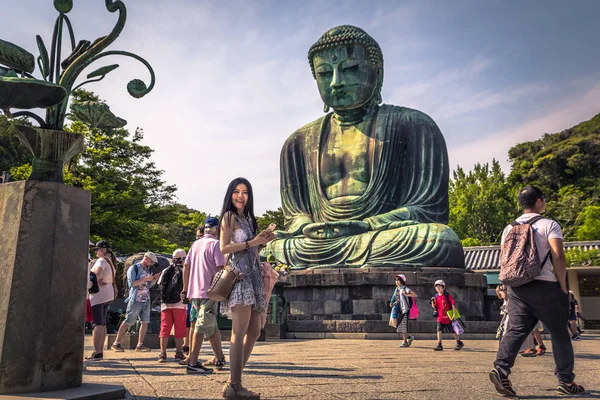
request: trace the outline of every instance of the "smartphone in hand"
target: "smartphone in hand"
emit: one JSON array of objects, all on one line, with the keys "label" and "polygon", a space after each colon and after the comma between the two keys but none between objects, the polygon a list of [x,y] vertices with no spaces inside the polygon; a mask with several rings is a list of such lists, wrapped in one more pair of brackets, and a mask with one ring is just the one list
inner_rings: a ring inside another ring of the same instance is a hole
[{"label": "smartphone in hand", "polygon": [[267,230],[271,231],[272,232],[276,229],[276,225],[275,223],[271,223],[267,228]]}]

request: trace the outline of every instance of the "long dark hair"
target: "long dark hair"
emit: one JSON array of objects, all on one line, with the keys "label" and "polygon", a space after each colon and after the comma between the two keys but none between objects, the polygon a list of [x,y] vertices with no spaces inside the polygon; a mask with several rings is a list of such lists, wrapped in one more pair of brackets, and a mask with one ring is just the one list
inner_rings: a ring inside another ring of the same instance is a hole
[{"label": "long dark hair", "polygon": [[[243,216],[247,218],[254,233],[257,234],[258,226],[254,213],[253,192],[252,186],[248,180],[242,177],[238,177],[231,181],[226,191],[220,215],[223,220],[228,212],[230,212],[237,214],[237,209],[232,200],[232,196],[236,188],[240,184],[245,184],[248,190],[248,200],[244,208]],[[231,216],[226,219],[226,223],[231,227]],[[220,236],[220,225],[219,223],[218,236]]]}]

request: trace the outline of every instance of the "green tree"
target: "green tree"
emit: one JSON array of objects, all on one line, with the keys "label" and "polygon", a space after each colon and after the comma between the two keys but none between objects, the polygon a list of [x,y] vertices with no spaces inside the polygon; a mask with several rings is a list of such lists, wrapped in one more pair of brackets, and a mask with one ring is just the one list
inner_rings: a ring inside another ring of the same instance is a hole
[{"label": "green tree", "polygon": [[18,138],[14,133],[14,124],[21,123],[27,123],[26,121],[14,120],[9,120],[4,114],[0,114],[0,173],[4,171],[9,171],[13,168],[21,166],[30,163],[32,157],[27,149],[21,143]]},{"label": "green tree", "polygon": [[261,216],[257,218],[257,222],[259,231],[266,229],[271,223],[275,224],[277,230],[284,230],[284,219],[283,212],[281,206],[276,210],[268,210]]},{"label": "green tree", "polygon": [[587,206],[581,214],[581,223],[578,227],[575,235],[578,240],[600,240],[600,206]]},{"label": "green tree", "polygon": [[517,215],[516,196],[513,189],[507,184],[505,175],[502,171],[499,162],[494,159],[491,164],[475,164],[473,170],[467,173],[459,166],[453,173],[453,178],[450,183],[449,190],[450,219],[449,225],[463,241],[464,245],[494,244],[499,242],[504,228]]},{"label": "green tree", "polygon": [[574,239],[579,226],[582,222],[581,215],[585,208],[598,202],[600,198],[600,123],[600,113],[590,120],[581,123],[576,126],[559,133],[543,135],[542,139],[518,144],[509,150],[509,157],[512,163],[512,168],[508,180],[510,184],[519,187],[530,184],[540,187],[544,192],[548,201],[547,216],[556,220],[561,224],[566,239]]}]

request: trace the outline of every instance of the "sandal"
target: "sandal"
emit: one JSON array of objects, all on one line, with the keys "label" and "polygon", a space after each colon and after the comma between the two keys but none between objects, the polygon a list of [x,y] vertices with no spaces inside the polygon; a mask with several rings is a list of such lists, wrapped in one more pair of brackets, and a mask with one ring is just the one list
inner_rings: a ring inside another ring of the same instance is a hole
[{"label": "sandal", "polygon": [[103,353],[97,353],[93,352],[88,356],[85,357],[85,360],[102,360],[103,358]]},{"label": "sandal", "polygon": [[235,385],[240,387],[236,390],[232,383],[226,383],[223,389],[222,395],[224,399],[239,400],[260,400],[260,393],[256,393],[248,390],[248,389],[242,387],[240,383]]},{"label": "sandal", "polygon": [[202,364],[203,366],[210,367],[215,367],[218,371],[222,370],[226,363],[225,358],[224,356],[221,360],[218,360],[214,358],[203,363]]}]

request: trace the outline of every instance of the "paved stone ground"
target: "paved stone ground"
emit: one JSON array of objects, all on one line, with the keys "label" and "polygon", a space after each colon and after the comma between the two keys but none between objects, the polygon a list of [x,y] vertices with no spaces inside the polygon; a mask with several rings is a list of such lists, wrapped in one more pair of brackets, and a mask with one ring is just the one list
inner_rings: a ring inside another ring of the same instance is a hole
[{"label": "paved stone ground", "polygon": [[[429,340],[416,340],[410,349],[398,348],[399,341],[383,340],[359,340],[325,339],[321,340],[298,340],[270,341],[258,343],[245,371],[244,383],[248,388],[262,393],[262,399],[308,399],[312,400],[333,399],[499,399],[487,376],[495,356],[497,342],[490,340],[465,341],[466,348],[454,352],[452,340],[444,341],[447,347],[444,352],[431,351],[436,342]],[[157,399],[219,399],[222,387],[228,375],[228,368],[207,376],[186,375],[184,368],[172,361],[173,351],[168,351],[169,361],[163,365],[157,362],[158,351],[143,353],[129,351],[118,353],[107,350],[104,354],[105,360],[98,362],[85,362],[84,382],[122,383],[128,391],[128,398],[144,400]],[[520,398],[534,399],[565,398],[555,392],[556,381],[553,375],[553,361],[550,345],[547,355],[534,358],[519,357],[511,378]],[[575,342],[577,382],[585,386],[589,393],[584,398],[600,398],[600,335],[594,335]],[[210,357],[210,348],[204,344],[200,360]],[[86,338],[86,353],[91,352],[91,336]],[[228,346],[225,341],[226,356]]]}]

